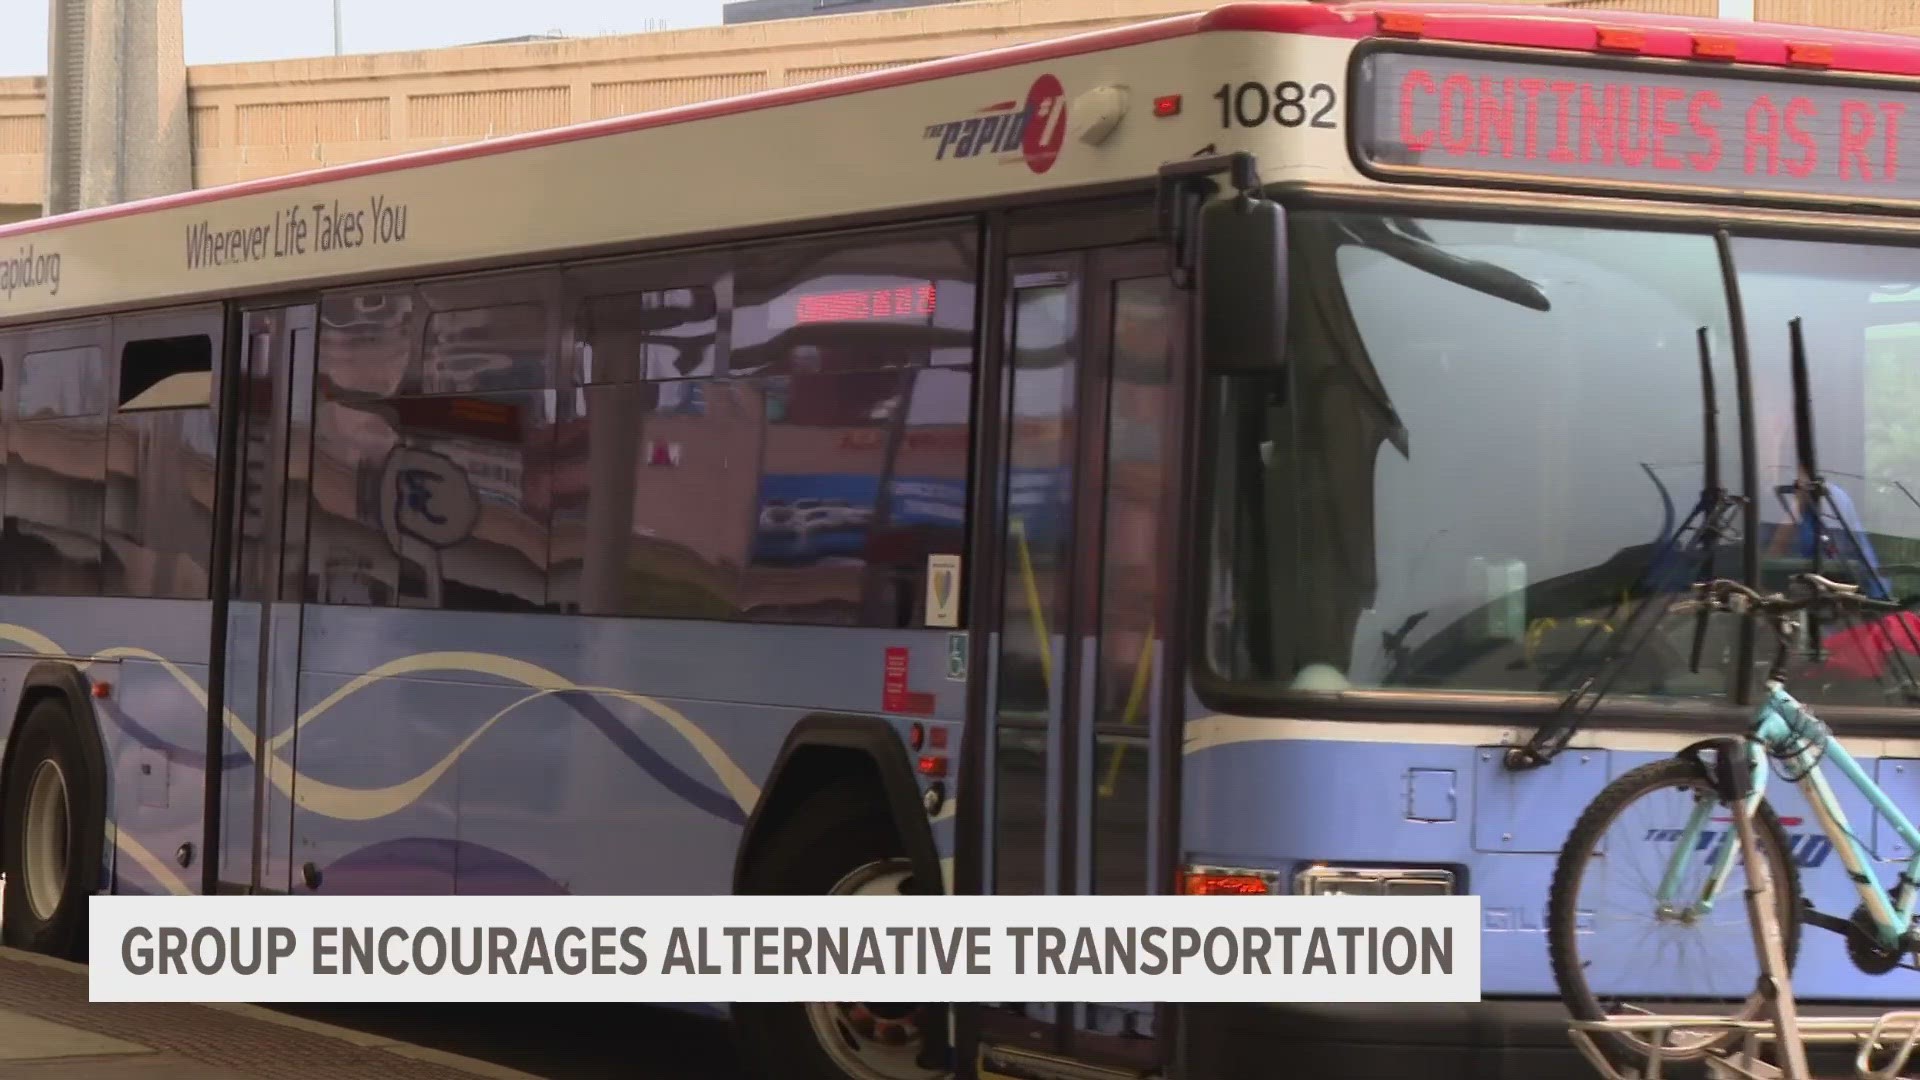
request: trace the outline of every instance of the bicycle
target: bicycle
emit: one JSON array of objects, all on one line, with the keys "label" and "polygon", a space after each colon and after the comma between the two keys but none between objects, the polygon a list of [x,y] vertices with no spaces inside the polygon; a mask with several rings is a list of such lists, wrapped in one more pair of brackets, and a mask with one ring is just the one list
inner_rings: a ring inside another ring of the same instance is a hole
[{"label": "bicycle", "polygon": [[[1902,605],[1861,596],[1859,588],[1807,572],[1794,577],[1786,593],[1764,594],[1735,581],[1715,580],[1695,586],[1687,607],[1767,619],[1779,641],[1761,699],[1743,735],[1699,741],[1670,758],[1630,770],[1605,787],[1577,821],[1556,865],[1549,902],[1548,935],[1553,972],[1563,1000],[1577,1022],[1612,1019],[1592,986],[1591,969],[1611,938],[1604,932],[1589,932],[1578,895],[1597,865],[1607,880],[1631,851],[1672,845],[1656,883],[1643,874],[1642,884],[1654,884],[1650,915],[1655,928],[1690,930],[1707,925],[1735,872],[1763,872],[1779,909],[1781,975],[1793,968],[1802,922],[1846,935],[1850,957],[1863,970],[1883,974],[1920,946],[1914,918],[1920,871],[1920,833],[1812,711],[1786,690],[1785,667],[1803,615],[1817,623],[1822,609],[1900,611]],[[1815,912],[1802,898],[1799,871],[1783,822],[1766,800],[1769,758],[1783,766],[1782,778],[1800,787],[1817,822],[1855,884],[1862,902],[1851,919]],[[1829,761],[1915,851],[1892,892],[1880,885],[1865,845],[1856,837],[1820,767]],[[1765,964],[1756,975],[1734,981],[1737,997],[1716,993],[1686,995],[1685,1017],[1718,1016],[1700,1009],[1702,999],[1733,1005],[1728,1021],[1749,1024],[1772,1010]],[[1743,1036],[1732,1024],[1704,1025],[1677,1042],[1661,1037],[1658,1057],[1672,1062],[1700,1058]],[[1610,828],[1669,790],[1684,796],[1678,808],[1656,816],[1656,824],[1627,830],[1608,854]],[[1615,1050],[1645,1058],[1653,1050],[1652,1042],[1618,1030],[1606,1032]],[[1762,944],[1758,905],[1739,916],[1744,944]],[[1675,972],[1657,969],[1642,972],[1647,986],[1673,983]],[[1731,820],[1742,828],[1711,829],[1716,820]],[[1741,850],[1740,833],[1750,836],[1754,851]],[[1704,871],[1696,886],[1687,886],[1690,871]],[[1633,1002],[1629,1013],[1659,1014]],[[1716,964],[1713,973],[1742,969]]]}]

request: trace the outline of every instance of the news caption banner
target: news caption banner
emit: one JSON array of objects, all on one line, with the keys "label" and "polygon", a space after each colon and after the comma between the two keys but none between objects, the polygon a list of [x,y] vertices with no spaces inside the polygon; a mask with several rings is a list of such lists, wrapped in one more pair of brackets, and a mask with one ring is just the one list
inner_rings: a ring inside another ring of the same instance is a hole
[{"label": "news caption banner", "polygon": [[1285,897],[1075,896],[781,897],[103,896],[91,899],[90,998],[96,1002],[799,1002],[836,1000],[1162,1002],[1477,1002],[1481,996],[1480,906],[1478,897]]}]

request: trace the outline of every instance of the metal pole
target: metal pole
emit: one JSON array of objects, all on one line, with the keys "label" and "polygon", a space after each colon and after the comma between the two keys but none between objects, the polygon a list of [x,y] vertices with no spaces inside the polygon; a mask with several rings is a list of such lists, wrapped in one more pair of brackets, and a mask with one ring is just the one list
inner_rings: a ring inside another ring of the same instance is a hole
[{"label": "metal pole", "polygon": [[335,56],[343,55],[342,6],[342,0],[333,0],[332,8],[334,51]]}]

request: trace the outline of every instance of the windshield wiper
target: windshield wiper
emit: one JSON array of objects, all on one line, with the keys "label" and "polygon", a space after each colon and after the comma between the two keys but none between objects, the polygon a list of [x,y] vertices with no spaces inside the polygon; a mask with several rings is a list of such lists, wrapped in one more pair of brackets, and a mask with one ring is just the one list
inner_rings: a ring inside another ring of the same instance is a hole
[{"label": "windshield wiper", "polygon": [[[1822,519],[1828,511],[1846,540],[1846,551],[1835,546],[1834,557],[1844,566],[1856,558],[1864,572],[1888,599],[1894,596],[1891,584],[1866,555],[1866,547],[1839,505],[1817,464],[1807,360],[1800,317],[1789,320],[1798,475],[1784,493],[1801,495],[1800,512],[1811,525],[1810,572],[1816,576],[1822,574],[1822,548],[1831,543]],[[1920,701],[1920,684],[1882,621],[1875,620],[1891,667],[1896,668],[1899,687],[1909,702]],[[1806,612],[1806,625],[1814,661],[1823,659],[1819,614],[1812,606]],[[1909,621],[1895,618],[1913,652],[1920,655],[1920,639]],[[1841,616],[1853,631],[1863,629],[1861,612],[1855,610]]]},{"label": "windshield wiper", "polygon": [[[1812,525],[1811,573],[1821,574],[1823,548],[1832,543],[1822,519],[1828,511],[1868,577],[1890,596],[1891,590],[1880,570],[1869,561],[1853,524],[1842,511],[1818,466],[1814,440],[1808,368],[1800,318],[1789,320],[1797,477],[1784,491],[1801,498],[1800,514],[1810,518]],[[1526,745],[1510,749],[1504,761],[1515,771],[1545,765],[1567,744],[1583,719],[1597,706],[1618,673],[1626,669],[1652,634],[1635,634],[1647,612],[1656,611],[1653,626],[1670,610],[1678,594],[1669,592],[1662,602],[1642,604],[1613,642],[1617,645],[1633,639],[1625,649],[1614,649],[1562,702],[1553,719],[1536,732]],[[1704,521],[1688,545],[1701,551],[1702,574],[1694,581],[1711,580],[1714,549],[1720,536],[1727,534],[1732,510],[1746,505],[1746,499],[1729,494],[1720,484],[1717,450],[1717,411],[1714,406],[1705,328],[1700,329],[1702,380],[1706,401],[1703,411],[1703,430],[1706,441],[1705,480],[1700,504],[1682,530],[1704,511]],[[1909,701],[1920,701],[1920,684],[1886,626],[1875,624],[1897,682]],[[1698,615],[1689,659],[1691,670],[1697,674],[1708,612],[1704,606]],[[1809,607],[1806,624],[1816,661],[1822,656],[1818,612]],[[1913,653],[1920,654],[1920,637],[1906,620],[1896,618]],[[1865,629],[1856,613],[1841,616],[1855,632]],[[1833,553],[1844,562],[1849,556],[1838,549]]]},{"label": "windshield wiper", "polygon": [[1341,229],[1355,242],[1460,286],[1537,311],[1551,311],[1551,302],[1537,284],[1512,271],[1493,263],[1457,255],[1436,244],[1418,229],[1409,230],[1382,218],[1356,217],[1343,220]]},{"label": "windshield wiper", "polygon": [[[1608,650],[1589,674],[1575,683],[1549,722],[1540,727],[1525,745],[1510,748],[1504,760],[1509,769],[1520,770],[1544,766],[1567,745],[1587,715],[1597,707],[1619,674],[1627,670],[1681,594],[1673,587],[1676,571],[1692,568],[1682,585],[1713,578],[1714,557],[1721,540],[1731,532],[1733,514],[1744,505],[1744,499],[1729,492],[1721,480],[1717,412],[1708,329],[1702,326],[1697,332],[1702,393],[1703,486],[1695,507],[1681,524],[1656,550],[1647,569],[1656,572],[1657,580],[1650,583],[1651,596],[1632,613],[1617,634],[1607,634]],[[1697,674],[1706,625],[1704,609],[1698,618],[1689,667]],[[1571,667],[1601,630],[1597,626],[1576,650],[1567,667]],[[1684,536],[1688,537],[1681,558],[1668,561]]]}]

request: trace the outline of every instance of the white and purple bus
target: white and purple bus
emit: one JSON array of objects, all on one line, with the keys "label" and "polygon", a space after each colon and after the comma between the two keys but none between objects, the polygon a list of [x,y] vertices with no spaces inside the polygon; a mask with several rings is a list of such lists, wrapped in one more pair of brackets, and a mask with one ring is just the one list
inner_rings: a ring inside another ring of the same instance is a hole
[{"label": "white and purple bus", "polygon": [[[1739,645],[1652,647],[1547,766],[1513,770],[1504,752],[1549,723],[1588,673],[1702,486],[1700,338],[1720,369],[1728,474],[1760,496],[1721,565],[1785,574],[1802,542],[1769,495],[1792,469],[1785,319],[1801,317],[1815,360],[1822,459],[1857,509],[1887,579],[1920,592],[1920,42],[1799,28],[1505,6],[1255,3],[851,78],[40,220],[0,229],[0,831],[6,944],[80,957],[89,894],[1238,893],[1476,893],[1484,906],[1484,1003],[1444,1008],[837,1004],[732,1010],[769,1075],[809,1080],[1266,1075],[1564,1076],[1572,1061],[1541,928],[1554,853],[1608,777],[1738,721],[1752,672]],[[1796,682],[1895,792],[1920,790],[1920,714],[1884,678],[1902,656],[1860,647]],[[1796,987],[1808,1002],[1895,995],[1834,951],[1802,957]],[[1736,408],[1735,346],[1751,354],[1751,409]]]}]

